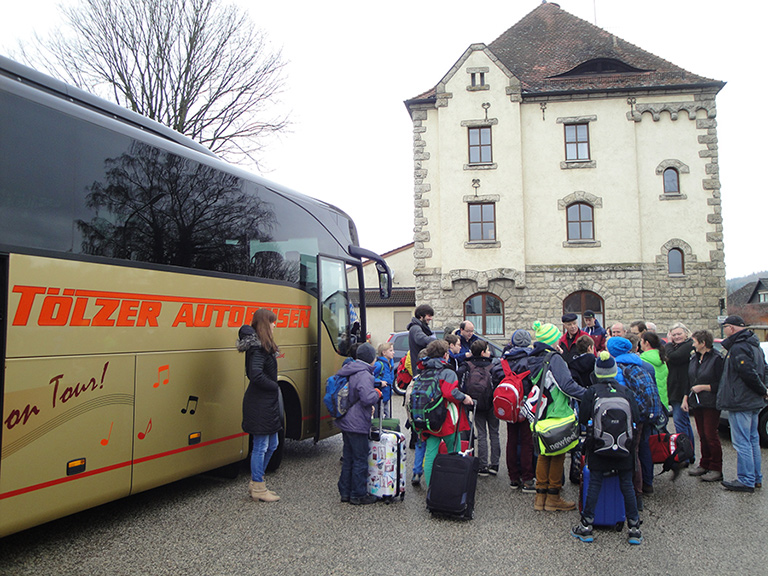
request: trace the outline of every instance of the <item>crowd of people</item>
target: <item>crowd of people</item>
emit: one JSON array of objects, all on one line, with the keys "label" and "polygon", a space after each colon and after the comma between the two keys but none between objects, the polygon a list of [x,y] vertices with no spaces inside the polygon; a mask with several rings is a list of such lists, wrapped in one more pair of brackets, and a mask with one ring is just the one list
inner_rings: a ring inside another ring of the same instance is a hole
[{"label": "crowd of people", "polygon": [[[706,330],[690,331],[683,323],[675,323],[663,337],[652,322],[640,321],[603,328],[592,310],[582,313],[583,327],[575,313],[562,315],[562,331],[552,323],[535,322],[531,329],[515,329],[500,358],[492,358],[486,341],[477,337],[473,323],[464,320],[456,331],[439,340],[430,328],[435,312],[429,304],[418,305],[408,326],[410,367],[414,379],[429,371],[438,375],[443,402],[447,405],[445,420],[438,430],[422,430],[412,434],[413,464],[412,485],[430,484],[433,462],[443,442],[449,451],[458,451],[471,425],[466,413],[472,409],[481,477],[498,476],[501,456],[500,423],[492,408],[492,392],[509,372],[525,374],[524,387],[529,415],[536,413],[534,422],[576,418],[587,438],[582,450],[591,473],[580,521],[570,532],[582,541],[592,542],[595,507],[604,477],[613,472],[619,476],[631,545],[642,542],[639,512],[643,511],[643,497],[653,493],[654,467],[649,445],[651,435],[671,425],[699,446],[700,459],[687,461],[688,473],[704,482],[720,482],[726,491],[751,492],[762,487],[761,457],[757,429],[758,415],[768,400],[765,359],[758,339],[740,316],[728,316],[724,322],[723,356],[714,347],[713,334]],[[366,492],[366,474],[371,417],[383,394],[390,394],[396,375],[391,344],[384,344],[376,350],[368,342],[356,347],[341,372],[349,378],[349,410],[335,421],[343,436],[342,470],[337,484],[342,503],[369,504],[377,500]],[[238,349],[246,353],[246,372],[250,380],[243,404],[243,429],[253,435],[250,493],[254,500],[272,502],[280,498],[264,484],[264,471],[276,444],[276,437],[282,423],[280,391],[276,380],[277,347],[272,338],[275,320],[267,310],[255,313],[252,325],[241,328]],[[536,512],[576,510],[576,503],[562,499],[566,452],[548,453],[538,445],[531,421],[507,422],[506,465],[510,486],[535,495],[533,507]],[[617,457],[597,449],[598,442],[591,441],[593,408],[601,398],[612,394],[627,401],[632,428],[632,442],[621,446]],[[717,431],[721,410],[727,410],[733,445],[737,454],[737,477],[731,481],[723,478],[723,455]],[[690,417],[696,422],[696,442]]]}]

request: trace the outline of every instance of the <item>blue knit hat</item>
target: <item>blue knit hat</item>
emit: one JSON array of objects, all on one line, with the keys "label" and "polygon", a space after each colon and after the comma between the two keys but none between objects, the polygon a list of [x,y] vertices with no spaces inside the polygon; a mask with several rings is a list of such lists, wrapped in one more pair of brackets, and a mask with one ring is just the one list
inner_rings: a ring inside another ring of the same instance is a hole
[{"label": "blue knit hat", "polygon": [[632,344],[628,339],[621,337],[611,337],[607,342],[606,346],[607,350],[612,356],[617,357],[623,354],[630,352],[632,348]]},{"label": "blue knit hat", "polygon": [[615,378],[617,375],[617,367],[614,359],[609,352],[602,350],[596,360],[594,371],[595,375],[598,379],[607,378]]}]

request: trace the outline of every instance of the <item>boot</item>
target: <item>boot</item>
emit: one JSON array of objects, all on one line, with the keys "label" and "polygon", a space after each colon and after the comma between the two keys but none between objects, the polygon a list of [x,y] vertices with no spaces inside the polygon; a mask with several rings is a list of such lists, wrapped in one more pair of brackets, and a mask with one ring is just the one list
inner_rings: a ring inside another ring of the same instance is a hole
[{"label": "boot", "polygon": [[545,508],[545,502],[547,498],[547,489],[536,489],[536,493],[534,505],[534,511],[543,511]]},{"label": "boot", "polygon": [[274,502],[280,500],[280,497],[274,493],[267,490],[265,482],[251,482],[250,492],[251,494],[251,498],[255,501]]},{"label": "boot", "polygon": [[547,511],[564,511],[575,510],[576,506],[575,502],[564,501],[560,496],[560,489],[550,489],[547,491],[544,509]]},{"label": "boot", "polygon": [[[249,492],[252,495],[255,490],[257,490],[257,485],[258,483],[254,481],[251,481],[249,485]],[[268,491],[270,495],[277,496],[276,492],[270,490],[266,490]]]}]

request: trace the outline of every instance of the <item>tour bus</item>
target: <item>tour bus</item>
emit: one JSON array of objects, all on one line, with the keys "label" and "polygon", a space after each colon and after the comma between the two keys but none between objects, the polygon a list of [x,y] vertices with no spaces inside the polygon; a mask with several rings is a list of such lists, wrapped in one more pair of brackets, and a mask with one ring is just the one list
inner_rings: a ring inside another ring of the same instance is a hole
[{"label": "tour bus", "polygon": [[[248,456],[249,438],[241,429],[242,399],[246,386],[243,355],[236,351],[237,330],[261,307],[276,312],[279,378],[285,409],[285,438],[319,440],[336,433],[321,398],[325,379],[338,370],[358,334],[366,334],[362,257],[376,261],[382,298],[391,291],[391,273],[381,257],[359,247],[355,224],[345,213],[331,205],[291,191],[225,163],[202,146],[157,123],[0,56],[0,347],[3,363],[0,381],[1,424],[0,429],[0,536],[205,471],[238,464]],[[358,267],[359,323],[354,320],[345,267]]]}]

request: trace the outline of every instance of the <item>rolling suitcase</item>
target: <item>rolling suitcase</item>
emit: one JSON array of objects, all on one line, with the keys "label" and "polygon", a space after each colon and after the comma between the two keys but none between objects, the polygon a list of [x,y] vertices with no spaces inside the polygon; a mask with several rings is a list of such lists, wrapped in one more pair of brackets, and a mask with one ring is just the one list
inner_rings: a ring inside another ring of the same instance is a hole
[{"label": "rolling suitcase", "polygon": [[[621,531],[626,518],[624,499],[620,487],[619,476],[615,474],[608,476],[604,476],[603,481],[595,510],[595,514],[594,525],[614,527],[617,531]],[[580,497],[579,508],[582,512],[586,499],[590,476],[590,472],[587,465],[585,464],[582,471],[582,480],[580,486]]]},{"label": "rolling suitcase", "polygon": [[382,429],[383,419],[379,418],[377,427],[371,430],[369,437],[368,492],[388,503],[398,497],[403,500],[405,495],[406,467],[406,461],[407,457],[405,436],[399,432]]},{"label": "rolling suitcase", "polygon": [[[473,449],[469,448],[466,452],[446,454],[438,454],[435,458],[426,502],[428,510],[434,515],[443,515],[463,519],[470,519],[474,517],[475,494],[479,469],[479,460],[474,456]],[[470,422],[471,431],[468,446],[473,446],[474,422]]]}]

